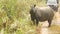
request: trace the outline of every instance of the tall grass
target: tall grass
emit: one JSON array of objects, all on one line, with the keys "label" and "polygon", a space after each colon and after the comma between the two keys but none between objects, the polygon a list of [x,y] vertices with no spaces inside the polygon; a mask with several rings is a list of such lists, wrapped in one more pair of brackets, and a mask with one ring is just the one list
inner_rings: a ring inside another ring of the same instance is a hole
[{"label": "tall grass", "polygon": [[[0,0],[0,33],[2,28],[3,30],[4,28],[4,34],[15,34],[13,33],[20,34],[35,34],[35,26],[32,25],[31,27],[31,22],[30,18],[29,13],[30,6],[36,4],[38,6],[45,6],[45,0]],[[31,33],[31,31],[32,31],[32,32]]]}]

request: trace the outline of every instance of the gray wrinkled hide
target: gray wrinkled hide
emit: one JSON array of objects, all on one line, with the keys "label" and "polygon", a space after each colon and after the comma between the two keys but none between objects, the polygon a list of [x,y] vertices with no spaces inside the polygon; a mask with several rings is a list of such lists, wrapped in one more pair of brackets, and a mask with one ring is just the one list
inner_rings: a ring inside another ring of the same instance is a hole
[{"label": "gray wrinkled hide", "polygon": [[54,11],[49,7],[36,7],[32,6],[30,10],[31,19],[33,22],[34,25],[35,23],[38,27],[39,20],[40,21],[42,22],[47,20],[49,24],[49,28],[51,26],[51,22],[53,18],[54,14]]}]

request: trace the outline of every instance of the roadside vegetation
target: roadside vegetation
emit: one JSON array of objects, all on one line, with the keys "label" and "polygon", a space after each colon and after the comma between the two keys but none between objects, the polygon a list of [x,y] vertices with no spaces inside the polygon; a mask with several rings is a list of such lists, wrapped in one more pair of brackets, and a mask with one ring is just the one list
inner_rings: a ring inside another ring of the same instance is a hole
[{"label": "roadside vegetation", "polygon": [[35,26],[30,24],[32,23],[30,19],[29,12],[30,6],[36,4],[38,6],[45,6],[46,4],[45,5],[45,0],[0,0],[0,34],[35,34],[36,33],[35,30]]}]

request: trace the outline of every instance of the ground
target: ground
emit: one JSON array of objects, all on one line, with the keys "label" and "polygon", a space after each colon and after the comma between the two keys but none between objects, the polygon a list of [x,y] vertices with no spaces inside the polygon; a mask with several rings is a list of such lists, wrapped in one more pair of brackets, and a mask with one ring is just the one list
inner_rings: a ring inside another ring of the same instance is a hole
[{"label": "ground", "polygon": [[56,15],[56,19],[53,19],[51,27],[48,28],[48,24],[49,25],[47,21],[43,22],[41,22],[39,23],[43,25],[41,25],[36,28],[37,34],[60,34],[60,16],[59,12],[56,12],[55,17]]}]

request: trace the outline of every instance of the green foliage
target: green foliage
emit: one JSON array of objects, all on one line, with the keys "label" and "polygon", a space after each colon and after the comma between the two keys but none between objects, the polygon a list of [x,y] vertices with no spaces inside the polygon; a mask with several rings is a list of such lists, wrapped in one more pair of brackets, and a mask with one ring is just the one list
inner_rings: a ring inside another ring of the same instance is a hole
[{"label": "green foliage", "polygon": [[[5,34],[15,34],[13,33],[19,34],[26,34],[27,33],[32,34],[30,31],[31,30],[33,30],[33,34],[35,34],[34,31],[35,33],[35,26],[31,25],[31,23],[29,13],[30,6],[36,4],[38,6],[45,6],[46,4],[45,5],[45,0],[0,0],[0,27],[1,25],[0,29],[4,28],[5,29],[4,32]],[[3,27],[4,25],[2,24],[7,23],[5,25],[7,26],[5,28]],[[13,23],[15,27],[11,28],[12,26],[10,25],[13,25]],[[43,4],[42,5],[42,3],[43,3]],[[13,30],[14,30],[14,31],[13,32]],[[11,32],[12,32],[12,33],[11,33]]]}]

